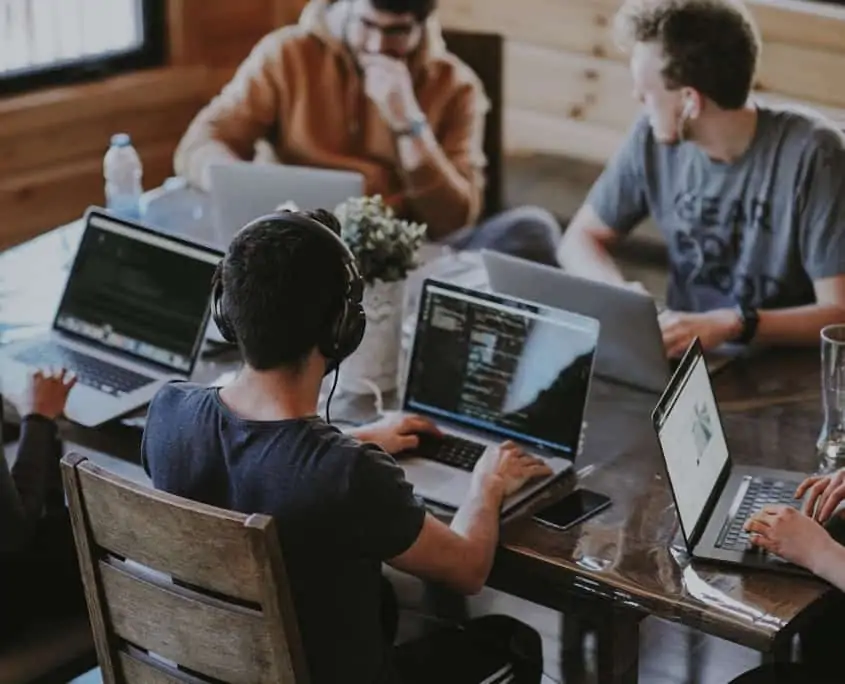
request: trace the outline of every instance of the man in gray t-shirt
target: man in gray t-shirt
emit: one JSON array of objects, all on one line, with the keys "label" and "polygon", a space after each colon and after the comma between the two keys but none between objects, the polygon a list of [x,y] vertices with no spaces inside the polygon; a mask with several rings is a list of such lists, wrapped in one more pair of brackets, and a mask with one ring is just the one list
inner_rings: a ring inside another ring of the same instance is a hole
[{"label": "man in gray t-shirt", "polygon": [[738,3],[695,0],[645,3],[627,0],[617,16],[617,31],[631,49],[631,68],[637,96],[646,110],[593,188],[566,232],[558,255],[564,267],[576,274],[622,284],[624,280],[608,254],[608,249],[650,214],[667,240],[670,264],[667,310],[660,317],[667,353],[677,357],[697,335],[707,349],[729,342],[783,344],[817,344],[822,326],[845,321],[845,137],[829,122],[812,112],[755,105],[748,100],[759,49],[757,32],[747,12]]}]

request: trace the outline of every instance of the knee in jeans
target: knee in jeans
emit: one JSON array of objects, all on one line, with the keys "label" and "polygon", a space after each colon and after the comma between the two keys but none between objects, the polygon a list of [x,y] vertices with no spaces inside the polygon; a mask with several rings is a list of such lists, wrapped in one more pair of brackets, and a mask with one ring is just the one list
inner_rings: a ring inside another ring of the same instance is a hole
[{"label": "knee in jeans", "polygon": [[509,224],[519,231],[523,235],[530,234],[534,237],[546,240],[556,245],[562,235],[562,230],[559,222],[551,212],[541,207],[532,205],[527,205],[515,208],[505,212]]}]

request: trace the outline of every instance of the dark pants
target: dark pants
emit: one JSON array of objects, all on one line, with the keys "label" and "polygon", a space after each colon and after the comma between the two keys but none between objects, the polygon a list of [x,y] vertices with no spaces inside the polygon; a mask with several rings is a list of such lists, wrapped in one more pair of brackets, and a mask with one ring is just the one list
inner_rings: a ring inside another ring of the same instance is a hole
[{"label": "dark pants", "polygon": [[[401,684],[480,684],[485,681],[491,684],[540,684],[543,662],[541,637],[535,630],[511,617],[492,615],[467,621],[461,625],[441,627],[423,637],[397,645],[394,650],[394,662]],[[389,644],[395,641],[398,622],[398,607],[394,590],[389,581],[382,577],[382,618],[385,636]]]},{"label": "dark pants", "polygon": [[734,680],[731,684],[837,684],[843,682],[843,670],[830,672],[820,672],[802,664],[781,664],[767,665],[747,673]]},{"label": "dark pants", "polygon": [[39,523],[33,539],[26,549],[12,558],[0,557],[0,632],[0,648],[10,638],[24,630],[32,623],[78,614],[84,615],[86,610],[83,588],[68,515],[54,513],[42,519]]},{"label": "dark pants", "polygon": [[468,251],[485,249],[505,253],[540,263],[557,266],[556,252],[562,233],[560,225],[551,213],[538,207],[526,206],[509,210],[493,216],[477,225],[466,227],[443,239],[442,243],[450,246],[459,251]]},{"label": "dark pants", "polygon": [[488,683],[539,684],[542,676],[542,644],[540,636],[535,630],[513,618],[501,615],[490,615],[471,620],[460,626],[440,628],[424,637],[398,645],[394,651],[394,663],[402,684],[474,684]]}]

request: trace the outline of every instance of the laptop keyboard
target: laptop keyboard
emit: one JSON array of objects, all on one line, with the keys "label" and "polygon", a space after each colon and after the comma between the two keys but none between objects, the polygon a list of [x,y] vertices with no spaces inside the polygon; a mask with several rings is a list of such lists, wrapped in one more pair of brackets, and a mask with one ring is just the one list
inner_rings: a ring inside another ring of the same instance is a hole
[{"label": "laptop keyboard", "polygon": [[451,435],[434,436],[423,433],[420,437],[419,445],[414,451],[414,455],[467,471],[472,471],[476,463],[483,453],[486,447],[482,444]]},{"label": "laptop keyboard", "polygon": [[781,481],[756,477],[751,479],[741,502],[734,516],[726,521],[717,539],[716,547],[728,550],[745,550],[753,548],[749,541],[749,534],[743,530],[746,520],[767,505],[775,505],[782,504],[797,508],[801,507],[802,501],[794,499],[795,484]]},{"label": "laptop keyboard", "polygon": [[151,378],[120,367],[98,358],[87,355],[51,342],[44,343],[25,348],[13,357],[24,364],[34,367],[63,367],[73,372],[77,377],[78,382],[116,397],[129,393],[153,382]]}]

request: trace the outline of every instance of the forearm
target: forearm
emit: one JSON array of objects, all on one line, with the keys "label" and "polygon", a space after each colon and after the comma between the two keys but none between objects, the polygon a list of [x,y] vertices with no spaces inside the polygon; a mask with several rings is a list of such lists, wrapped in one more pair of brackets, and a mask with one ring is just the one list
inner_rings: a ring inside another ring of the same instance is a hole
[{"label": "forearm", "polygon": [[840,590],[845,591],[845,548],[831,538],[825,549],[820,552],[815,554],[810,564],[809,569],[815,574],[829,582]]},{"label": "forearm", "polygon": [[818,344],[820,340],[820,332],[825,326],[845,322],[845,308],[828,304],[817,304],[805,306],[776,310],[760,310],[759,321],[754,341],[761,344],[809,346]]},{"label": "forearm", "polygon": [[426,129],[420,136],[401,136],[397,141],[397,151],[410,202],[413,206],[415,218],[428,226],[428,238],[434,240],[440,239],[465,226],[474,223],[480,211],[480,188],[470,180],[463,176],[445,154],[430,129]]},{"label": "forearm", "polygon": [[28,521],[34,521],[40,516],[44,507],[50,461],[59,457],[55,422],[39,416],[28,416],[23,419],[17,459],[11,471],[13,483],[19,497],[23,514]]},{"label": "forearm", "polygon": [[451,529],[466,540],[470,545],[475,577],[479,588],[483,585],[489,575],[494,560],[499,537],[500,511],[504,495],[501,481],[497,479],[488,479],[482,482],[473,481],[469,496],[458,510],[451,523]]},{"label": "forearm", "polygon": [[176,174],[184,178],[192,185],[207,192],[211,192],[209,170],[212,165],[219,163],[225,163],[242,160],[227,144],[215,138],[210,130],[190,130],[175,152],[174,167]]},{"label": "forearm", "polygon": [[567,231],[563,235],[558,252],[558,259],[561,265],[567,272],[580,277],[612,284],[623,285],[627,282],[611,255],[606,245],[585,231]]}]

